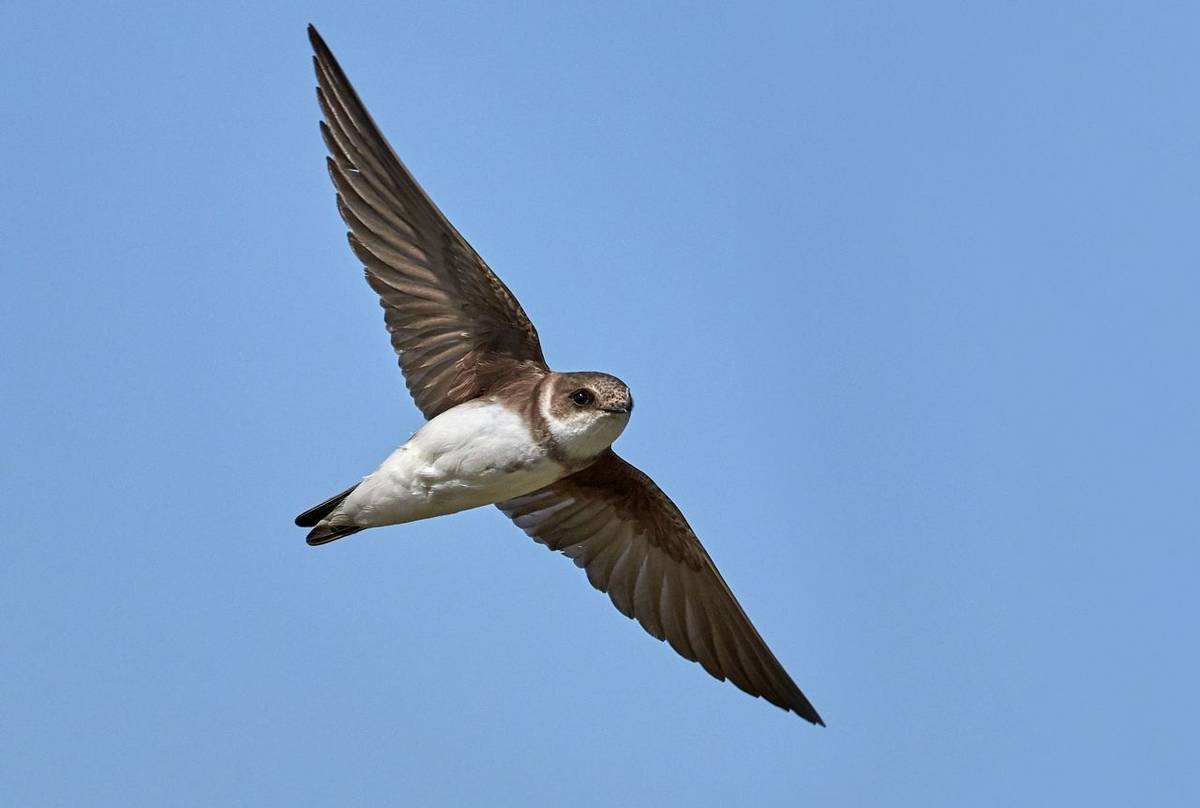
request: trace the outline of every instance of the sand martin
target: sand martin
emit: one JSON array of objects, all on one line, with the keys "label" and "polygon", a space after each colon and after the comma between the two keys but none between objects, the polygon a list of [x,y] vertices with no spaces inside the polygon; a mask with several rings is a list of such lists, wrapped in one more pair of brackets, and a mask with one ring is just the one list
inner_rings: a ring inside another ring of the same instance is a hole
[{"label": "sand martin", "polygon": [[814,723],[824,723],[752,625],[679,509],[648,476],[619,457],[610,446],[628,425],[634,400],[625,382],[603,372],[554,372],[546,364],[536,330],[513,295],[427,196],[385,140],[321,36],[310,26],[327,161],[349,242],[384,310],[386,324],[408,388],[428,422],[361,482],[299,515],[295,524],[309,528],[307,543],[318,546],[371,527],[405,523],[493,503],[536,541],[571,558],[595,588],[607,592],[617,609],[713,675]]}]

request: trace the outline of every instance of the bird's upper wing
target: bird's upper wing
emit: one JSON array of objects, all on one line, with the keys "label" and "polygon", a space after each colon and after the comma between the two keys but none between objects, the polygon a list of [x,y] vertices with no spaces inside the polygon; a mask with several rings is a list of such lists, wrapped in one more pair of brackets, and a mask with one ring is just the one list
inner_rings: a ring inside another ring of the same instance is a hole
[{"label": "bird's upper wing", "polygon": [[320,128],[329,151],[328,167],[337,192],[338,208],[349,229],[349,244],[365,266],[368,283],[379,294],[391,340],[412,396],[427,418],[484,393],[494,382],[520,372],[545,372],[546,366],[537,333],[516,299],[427,196],[388,144],[320,35],[310,26],[319,101],[324,117]]},{"label": "bird's upper wing", "polygon": [[593,465],[533,493],[502,502],[497,506],[535,540],[572,558],[586,573],[593,586],[608,593],[615,606],[628,617],[636,618],[649,634],[668,641],[681,656],[699,663],[717,679],[728,679],[747,693],[761,697],[812,722],[824,722],[758,634],[678,508],[649,477],[609,450]]}]

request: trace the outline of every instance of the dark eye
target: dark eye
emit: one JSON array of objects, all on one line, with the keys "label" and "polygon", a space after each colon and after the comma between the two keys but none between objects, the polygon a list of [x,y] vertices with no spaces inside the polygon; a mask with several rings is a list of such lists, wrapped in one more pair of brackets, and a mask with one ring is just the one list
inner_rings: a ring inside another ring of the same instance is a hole
[{"label": "dark eye", "polygon": [[582,407],[590,404],[595,400],[593,395],[588,389],[580,389],[570,394],[571,400],[578,406]]}]

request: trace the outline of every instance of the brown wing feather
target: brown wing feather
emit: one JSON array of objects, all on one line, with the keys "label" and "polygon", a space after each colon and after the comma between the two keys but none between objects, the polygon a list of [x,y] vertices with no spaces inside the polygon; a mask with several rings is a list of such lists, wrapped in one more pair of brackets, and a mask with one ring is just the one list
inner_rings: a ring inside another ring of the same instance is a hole
[{"label": "brown wing feather", "polygon": [[748,694],[761,697],[812,722],[823,725],[822,719],[762,640],[678,508],[649,477],[610,451],[588,468],[533,493],[498,504],[515,523],[537,541],[572,558],[584,570],[593,586],[608,593],[617,610],[639,621],[648,633],[669,643],[683,657],[698,662],[716,679],[728,679]]},{"label": "brown wing feather", "polygon": [[427,418],[488,391],[499,380],[516,375],[547,371],[536,330],[513,295],[436,207],[389,146],[320,35],[310,25],[309,32],[318,84],[317,92],[324,119],[320,129],[329,151],[328,168],[337,192],[339,211],[348,227],[350,245],[365,268],[367,281],[379,296],[392,343],[414,400]]}]

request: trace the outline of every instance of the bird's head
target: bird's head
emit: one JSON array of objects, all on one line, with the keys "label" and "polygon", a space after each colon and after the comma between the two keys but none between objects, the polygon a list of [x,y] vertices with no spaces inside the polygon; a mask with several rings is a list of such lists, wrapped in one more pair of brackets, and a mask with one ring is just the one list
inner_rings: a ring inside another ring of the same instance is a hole
[{"label": "bird's head", "polygon": [[615,376],[599,372],[552,373],[543,383],[538,404],[551,434],[561,451],[576,459],[595,457],[609,447],[625,428],[633,408],[633,398],[627,385]]}]

